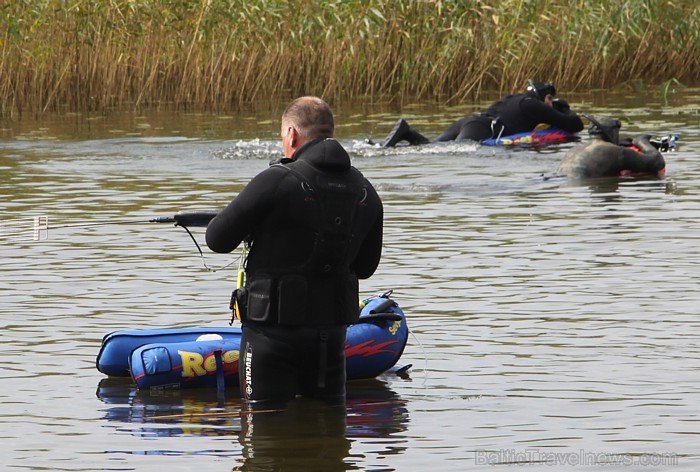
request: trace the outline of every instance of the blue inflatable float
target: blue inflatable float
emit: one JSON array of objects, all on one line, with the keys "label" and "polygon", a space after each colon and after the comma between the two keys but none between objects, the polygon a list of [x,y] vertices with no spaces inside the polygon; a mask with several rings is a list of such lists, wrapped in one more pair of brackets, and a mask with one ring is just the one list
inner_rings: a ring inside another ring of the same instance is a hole
[{"label": "blue inflatable float", "polygon": [[481,144],[490,146],[507,145],[520,145],[533,146],[565,143],[576,140],[577,134],[555,128],[539,128],[532,131],[524,132],[511,135],[488,139],[480,141]]},{"label": "blue inflatable float", "polygon": [[[232,327],[214,328],[199,327],[146,330],[126,330],[113,332],[104,337],[96,362],[98,371],[110,376],[131,376],[138,388],[163,388],[226,387],[238,385],[238,360],[241,336],[241,329]],[[365,300],[358,323],[348,326],[345,345],[347,380],[373,378],[395,366],[403,352],[408,338],[408,329],[405,316],[398,304],[386,295]]]}]

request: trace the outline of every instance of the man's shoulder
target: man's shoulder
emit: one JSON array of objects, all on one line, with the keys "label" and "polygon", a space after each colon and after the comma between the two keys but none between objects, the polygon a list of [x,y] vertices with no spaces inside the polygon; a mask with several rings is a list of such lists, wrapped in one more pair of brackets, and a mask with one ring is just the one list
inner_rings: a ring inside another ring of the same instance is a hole
[{"label": "man's shoulder", "polygon": [[600,150],[615,150],[624,149],[624,147],[616,144],[599,139],[593,139],[588,145],[590,148]]},{"label": "man's shoulder", "polygon": [[542,110],[550,109],[551,107],[547,106],[544,102],[535,97],[526,94],[516,95],[518,104],[523,108],[528,108],[532,109],[533,108],[537,109]]},{"label": "man's shoulder", "polygon": [[289,163],[276,162],[270,164],[267,168],[258,173],[255,178],[268,178],[266,179],[275,178],[281,178],[286,175],[290,172]]},{"label": "man's shoulder", "polygon": [[592,153],[606,152],[609,150],[613,150],[619,147],[611,143],[596,139],[588,142],[580,143],[570,149],[566,152],[566,156],[570,156],[575,155],[579,156],[582,155],[588,155]]},{"label": "man's shoulder", "polygon": [[586,159],[602,159],[613,158],[623,152],[624,152],[625,148],[621,146],[608,142],[600,140],[594,140],[589,143],[581,150],[580,155]]},{"label": "man's shoulder", "polygon": [[276,187],[286,176],[290,174],[290,170],[288,169],[286,164],[271,164],[271,165],[257,174],[250,182],[248,186],[258,189],[262,187]]}]

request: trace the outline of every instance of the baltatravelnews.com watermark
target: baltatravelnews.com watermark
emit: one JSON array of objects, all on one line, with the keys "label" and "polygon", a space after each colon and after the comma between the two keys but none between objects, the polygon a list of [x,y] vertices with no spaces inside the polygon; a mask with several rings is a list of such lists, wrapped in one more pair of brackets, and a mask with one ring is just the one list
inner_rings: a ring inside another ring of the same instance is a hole
[{"label": "baltatravelnews.com watermark", "polygon": [[488,450],[475,450],[475,465],[540,465],[563,466],[593,465],[636,466],[665,466],[678,464],[678,456],[674,453],[614,453],[594,452],[583,450],[572,452],[558,452],[533,448],[518,451],[514,449]]}]

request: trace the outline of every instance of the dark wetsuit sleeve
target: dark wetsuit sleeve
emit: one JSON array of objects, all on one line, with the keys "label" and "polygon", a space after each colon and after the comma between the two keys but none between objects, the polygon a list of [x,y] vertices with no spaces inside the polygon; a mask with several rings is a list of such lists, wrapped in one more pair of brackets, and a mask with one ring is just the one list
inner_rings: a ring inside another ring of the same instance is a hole
[{"label": "dark wetsuit sleeve", "polygon": [[529,116],[539,123],[546,123],[556,128],[571,132],[580,132],[583,128],[583,123],[579,116],[570,110],[561,112],[547,105],[543,102],[534,98],[526,98],[520,102],[521,109],[525,116]]},{"label": "dark wetsuit sleeve", "polygon": [[622,169],[642,173],[657,173],[665,168],[665,160],[660,152],[650,143],[647,134],[634,139],[633,144],[642,152],[638,152],[632,149],[624,148],[620,156]]},{"label": "dark wetsuit sleeve", "polygon": [[207,227],[206,234],[206,243],[213,252],[228,253],[235,249],[245,237],[249,235],[263,220],[275,204],[274,200],[277,187],[287,173],[283,168],[270,167],[253,178],[234,200],[212,220]]},{"label": "dark wetsuit sleeve", "polygon": [[379,211],[375,220],[360,248],[356,257],[351,266],[351,268],[359,279],[366,279],[372,276],[379,264],[382,252],[383,232],[383,208],[378,196],[373,192],[379,207]]}]

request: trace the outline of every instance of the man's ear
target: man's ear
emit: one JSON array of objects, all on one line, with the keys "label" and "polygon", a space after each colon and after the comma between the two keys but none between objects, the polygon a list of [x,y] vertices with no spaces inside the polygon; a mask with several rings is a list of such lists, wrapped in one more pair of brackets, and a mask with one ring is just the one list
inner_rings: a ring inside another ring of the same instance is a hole
[{"label": "man's ear", "polygon": [[298,141],[298,133],[296,129],[292,126],[289,131],[289,135],[288,137],[290,145],[293,149],[296,149]]}]

